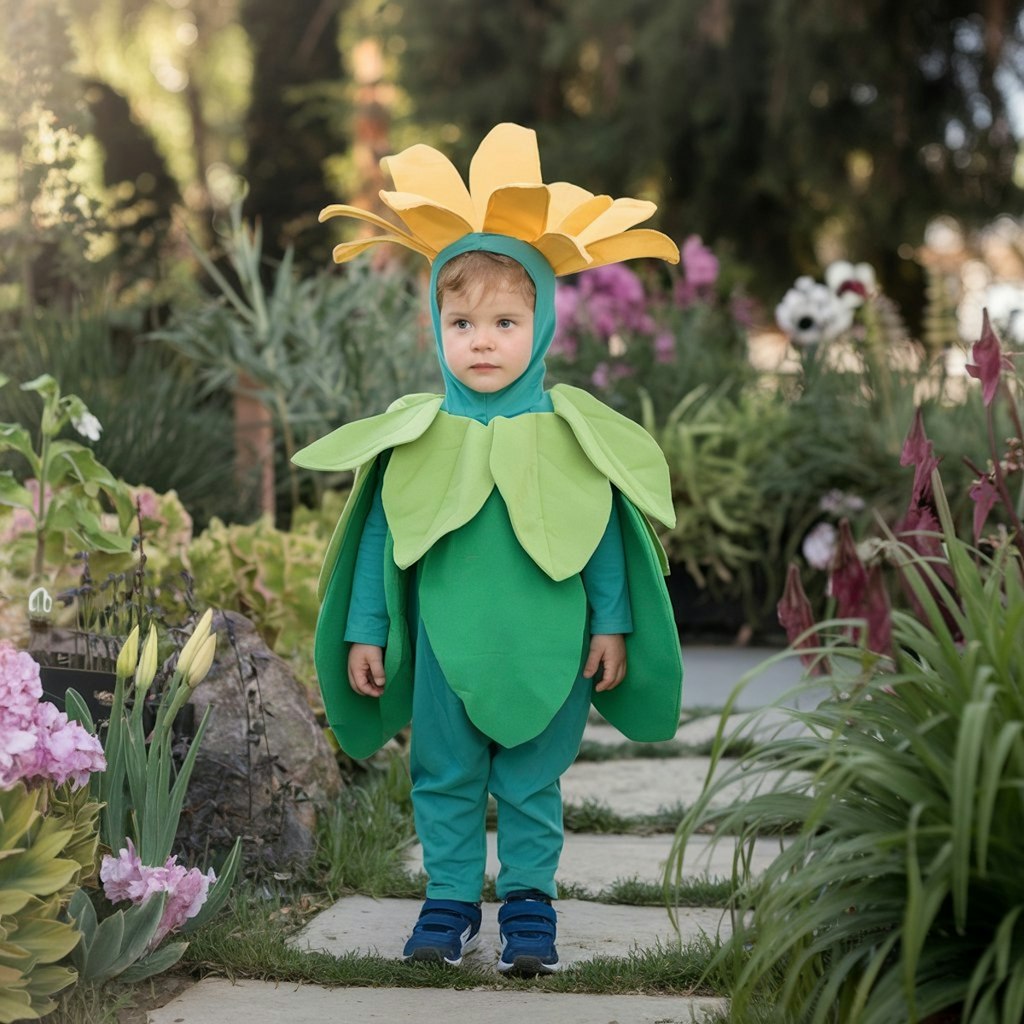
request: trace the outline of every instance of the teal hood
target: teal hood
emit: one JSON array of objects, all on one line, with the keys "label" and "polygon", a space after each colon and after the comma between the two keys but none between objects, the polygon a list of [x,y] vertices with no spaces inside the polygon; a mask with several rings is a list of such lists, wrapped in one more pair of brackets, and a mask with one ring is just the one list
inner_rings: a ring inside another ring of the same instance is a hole
[{"label": "teal hood", "polygon": [[[470,233],[441,251],[434,260],[430,282],[430,302],[436,349],[445,385],[445,398],[441,408],[450,414],[468,417],[484,424],[499,416],[511,418],[529,412],[551,412],[553,403],[543,387],[546,371],[544,359],[555,333],[555,274],[544,256],[530,244],[505,235],[486,233]],[[440,312],[436,298],[437,277],[442,267],[453,258],[468,251],[486,251],[508,256],[522,265],[533,282],[536,290],[533,345],[530,363],[521,376],[501,390],[487,394],[477,392],[458,381],[447,365],[442,347]]]}]

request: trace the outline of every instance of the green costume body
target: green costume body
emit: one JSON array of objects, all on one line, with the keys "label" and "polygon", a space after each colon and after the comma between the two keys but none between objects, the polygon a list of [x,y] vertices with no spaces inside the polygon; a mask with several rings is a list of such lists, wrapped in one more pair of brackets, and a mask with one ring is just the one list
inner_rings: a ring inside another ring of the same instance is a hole
[{"label": "green costume body", "polygon": [[[498,800],[499,894],[533,888],[555,896],[554,877],[562,842],[560,778],[578,750],[591,702],[630,739],[650,741],[672,738],[679,719],[682,669],[675,623],[664,582],[665,556],[646,516],[674,521],[667,469],[660,448],[644,430],[579,389],[559,386],[543,391],[543,358],[554,331],[553,274],[543,257],[524,241],[480,233],[462,238],[435,260],[431,296],[438,271],[449,258],[473,248],[502,252],[521,262],[537,286],[533,359],[523,375],[496,395],[478,395],[457,381],[444,364],[437,304],[431,301],[447,394],[406,396],[381,415],[346,425],[300,452],[294,461],[308,468],[357,471],[352,493],[329,546],[320,580],[321,608],[315,639],[315,660],[330,726],[349,755],[366,758],[412,720],[413,800],[428,876],[428,897],[478,901],[486,854],[484,826],[488,791]],[[627,676],[616,689],[599,694],[581,673],[589,644],[591,611],[581,575],[617,519],[633,629],[626,634]],[[379,699],[358,694],[348,685],[346,632],[364,529],[383,509],[381,550],[368,555],[381,575],[383,632],[386,684]]]}]

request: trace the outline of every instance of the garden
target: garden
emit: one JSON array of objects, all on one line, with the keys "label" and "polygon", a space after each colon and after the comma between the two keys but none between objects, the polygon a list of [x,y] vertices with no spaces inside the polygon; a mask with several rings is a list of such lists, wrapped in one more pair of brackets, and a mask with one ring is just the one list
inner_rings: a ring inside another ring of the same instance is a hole
[{"label": "garden", "polygon": [[[793,43],[774,18],[744,28],[731,3],[633,4],[637,27],[565,4],[558,21],[520,29],[547,40],[543,67],[500,48],[510,26],[477,24],[468,3],[445,0],[466,38],[487,39],[495,60],[478,67],[411,4],[355,2],[284,23],[272,4],[92,0],[69,11],[51,0],[3,4],[14,31],[0,58],[5,89],[0,177],[0,1023],[133,1024],[203,977],[306,983],[331,987],[524,989],[507,978],[299,949],[295,936],[342,897],[419,898],[406,731],[365,762],[343,753],[327,727],[314,669],[317,573],[352,484],[351,473],[314,473],[291,456],[336,427],[383,411],[397,396],[440,389],[421,265],[368,253],[341,267],[327,266],[332,241],[316,210],[340,196],[372,206],[380,157],[427,138],[463,169],[465,152],[497,120],[511,118],[479,96],[500,93],[534,125],[556,172],[615,192],[655,198],[660,226],[680,245],[679,264],[619,263],[559,279],[547,381],[586,389],[648,430],[667,456],[677,523],[658,528],[685,662],[687,646],[765,649],[792,665],[811,710],[786,699],[736,715],[752,676],[711,707],[713,739],[616,747],[616,758],[703,757],[708,775],[692,803],[619,818],[597,802],[565,803],[568,832],[672,837],[658,883],[627,878],[562,896],[602,905],[716,908],[730,929],[705,940],[582,962],[542,981],[549,992],[728,997],[719,1020],[1017,1022],[1024,1019],[1024,220],[1019,92],[962,70],[1016,68],[1024,51],[1024,13],[950,15],[938,32],[917,26],[915,74],[894,85],[894,56],[873,51],[860,86],[835,97],[851,71],[824,56],[847,51],[871,29],[866,3],[833,18],[824,3],[792,32],[823,44],[769,106],[759,192],[736,170],[750,154],[755,127],[729,141],[712,127],[736,117],[715,53],[739,60],[765,31],[777,63]],[[708,99],[686,114],[657,61],[666,32],[692,40]],[[928,95],[906,151],[882,144],[876,117]],[[693,837],[734,843],[731,872],[697,874],[691,866]],[[781,836],[778,857],[755,871],[754,844]],[[452,100],[444,59],[461,64],[467,87]],[[303,57],[291,64],[264,59],[284,39]],[[784,167],[769,142],[799,140]],[[704,139],[699,171],[679,157]]]}]

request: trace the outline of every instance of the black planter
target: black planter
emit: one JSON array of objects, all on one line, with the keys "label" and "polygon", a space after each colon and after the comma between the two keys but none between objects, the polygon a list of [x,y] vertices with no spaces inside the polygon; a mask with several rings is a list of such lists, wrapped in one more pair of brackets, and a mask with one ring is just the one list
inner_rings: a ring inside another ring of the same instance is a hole
[{"label": "black planter", "polygon": [[108,721],[113,700],[116,676],[114,672],[92,670],[74,667],[40,665],[40,675],[44,699],[53,703],[61,712],[65,710],[65,694],[68,689],[74,689],[82,698],[96,723]]}]

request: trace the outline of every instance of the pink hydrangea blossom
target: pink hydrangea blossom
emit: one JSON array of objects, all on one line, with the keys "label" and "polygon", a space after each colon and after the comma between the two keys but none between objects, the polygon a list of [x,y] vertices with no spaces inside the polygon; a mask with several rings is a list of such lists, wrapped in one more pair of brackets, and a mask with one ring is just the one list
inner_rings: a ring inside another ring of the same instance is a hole
[{"label": "pink hydrangea blossom", "polygon": [[205,874],[197,868],[188,869],[178,864],[176,856],[170,856],[162,867],[154,867],[143,864],[131,840],[127,838],[127,846],[115,856],[108,855],[103,858],[100,870],[100,878],[107,898],[113,903],[128,901],[138,905],[159,892],[166,892],[168,897],[161,919],[149,944],[152,949],[168,934],[180,928],[187,920],[196,916],[206,901],[210,885],[216,881],[215,872],[211,869]]},{"label": "pink hydrangea blossom", "polygon": [[78,723],[71,721],[51,703],[41,700],[42,690],[38,664],[26,653],[17,651],[8,641],[0,643],[0,786],[7,788],[20,780],[32,785],[47,781],[59,786],[70,780],[75,789],[87,784],[91,772],[105,769],[106,763],[101,742]]}]

